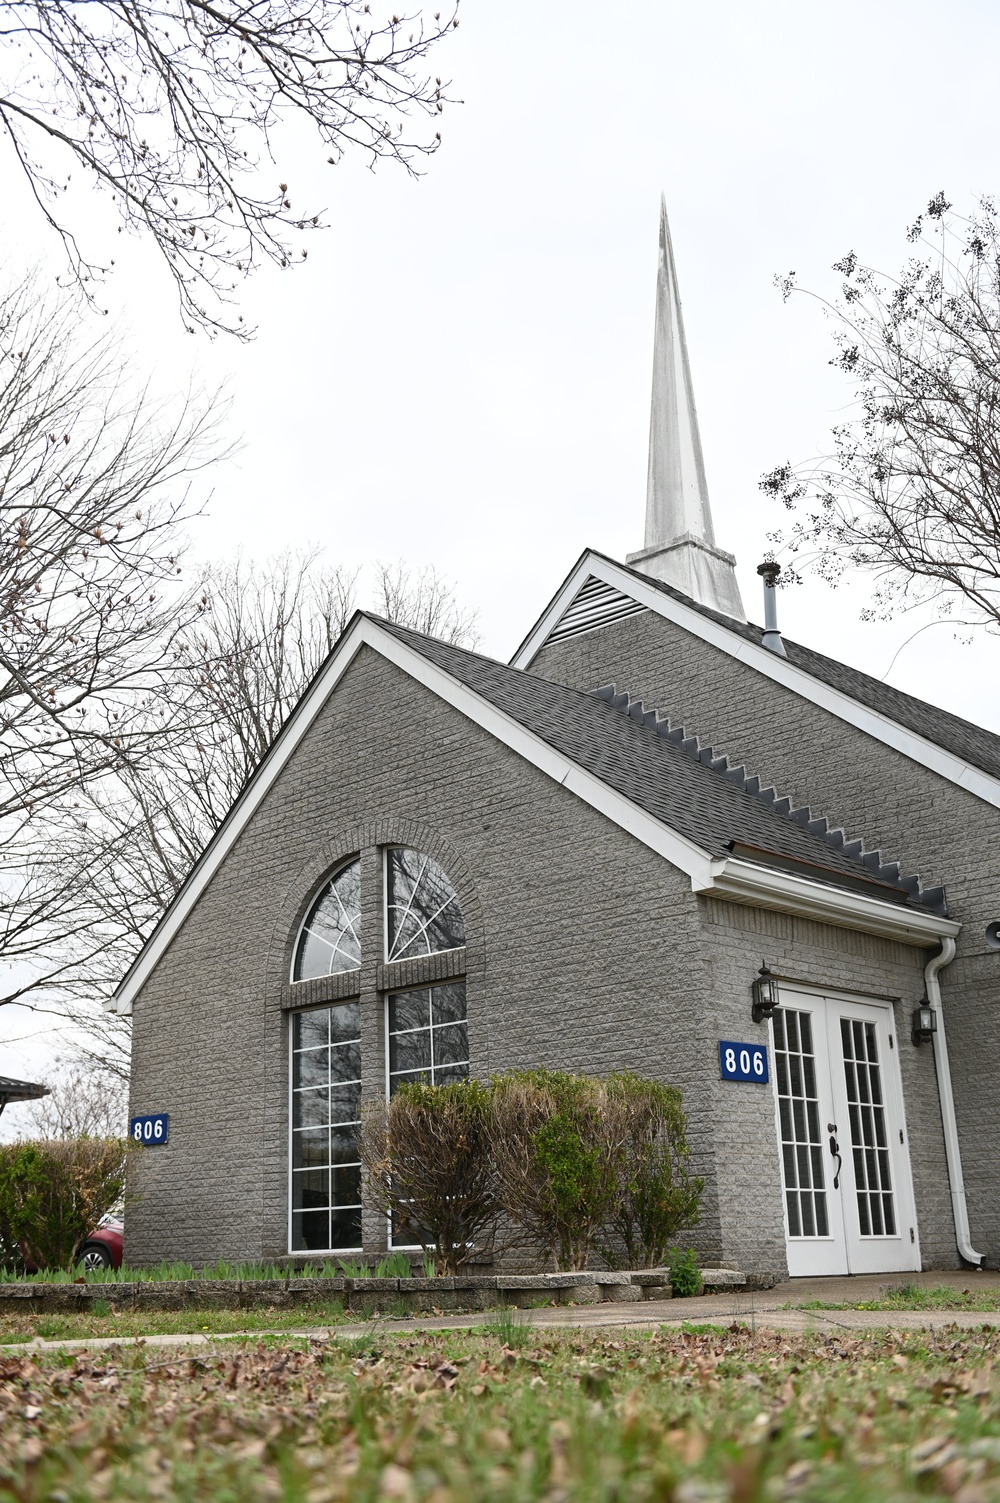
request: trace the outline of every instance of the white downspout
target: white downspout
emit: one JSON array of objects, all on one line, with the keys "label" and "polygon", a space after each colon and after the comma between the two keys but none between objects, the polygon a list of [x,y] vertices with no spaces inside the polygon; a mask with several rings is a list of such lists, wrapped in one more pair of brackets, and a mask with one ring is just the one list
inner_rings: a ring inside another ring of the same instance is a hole
[{"label": "white downspout", "polygon": [[926,997],[936,1014],[936,1030],[933,1035],[933,1045],[944,1134],[947,1164],[958,1250],[963,1259],[981,1268],[984,1257],[971,1246],[967,1204],[965,1191],[940,988],[938,973],[953,960],[956,952],[955,938],[947,937],[941,940],[941,951],[925,967]]}]

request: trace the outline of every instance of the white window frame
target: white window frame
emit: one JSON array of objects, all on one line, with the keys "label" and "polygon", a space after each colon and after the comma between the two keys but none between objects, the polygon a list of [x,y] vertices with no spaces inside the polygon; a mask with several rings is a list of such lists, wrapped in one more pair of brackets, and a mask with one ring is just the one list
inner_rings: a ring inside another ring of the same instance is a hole
[{"label": "white window frame", "polygon": [[[425,986],[415,985],[394,988],[382,994],[384,1039],[385,1093],[387,1101],[391,1099],[389,1005],[392,997],[419,990],[433,990],[436,986],[453,985],[460,981],[463,986],[467,986],[467,977],[464,975],[439,982],[429,983]],[[422,1252],[421,1243],[398,1243],[393,1240],[391,1215],[386,1217],[386,1244],[389,1251]],[[465,1020],[468,1046],[468,1016]],[[432,1032],[433,1024],[425,1031]],[[416,1032],[425,1030],[406,1030]]]},{"label": "white window frame", "polygon": [[[408,961],[428,960],[439,955],[456,954],[468,945],[454,946],[444,950],[430,951],[422,955],[390,958],[390,938],[388,888],[388,874],[389,858],[392,851],[398,850],[403,851],[412,850],[426,859],[437,861],[436,857],[429,856],[427,852],[421,851],[416,847],[396,842],[385,845],[382,849],[383,940],[382,945],[385,964],[398,964]],[[459,905],[464,925],[464,909]],[[458,902],[458,895],[456,890],[454,901]],[[452,879],[448,876],[449,884]]]},{"label": "white window frame", "polygon": [[[295,978],[295,971],[299,950],[306,927],[324,890],[340,875],[354,864],[361,865],[360,853],[355,853],[328,870],[311,894],[296,933],[291,955],[289,970],[289,985],[300,985],[310,980],[326,979],[324,978]],[[328,972],[327,976],[338,975],[349,975],[361,969],[361,959],[358,965],[339,972]],[[362,942],[360,934],[357,936],[360,948]]]},{"label": "white window frame", "polygon": [[[294,1180],[293,1156],[294,1144],[294,1021],[296,1016],[306,1012],[315,1012],[338,1004],[334,1002],[322,1004],[316,1007],[295,1009],[288,1012],[288,1083],[287,1098],[288,1102],[287,1201],[287,1238],[288,1256],[298,1258],[341,1258],[364,1251],[360,1243],[350,1247],[319,1249],[294,1249],[293,1244],[293,1202]],[[357,1000],[360,1005],[360,999],[349,998],[344,1002]]]}]

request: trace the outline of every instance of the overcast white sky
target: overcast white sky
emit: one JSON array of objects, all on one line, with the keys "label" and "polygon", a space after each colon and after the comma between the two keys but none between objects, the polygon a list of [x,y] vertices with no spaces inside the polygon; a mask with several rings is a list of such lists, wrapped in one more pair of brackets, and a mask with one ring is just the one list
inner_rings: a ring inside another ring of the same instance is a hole
[{"label": "overcast white sky", "polygon": [[[850,248],[891,272],[907,254],[904,229],[940,187],[962,208],[979,192],[1000,192],[996,110],[1000,9],[974,0],[840,0],[836,5],[718,0],[712,5],[645,0],[614,8],[588,0],[519,6],[463,0],[462,24],[436,62],[464,102],[444,114],[443,147],[416,182],[395,168],[323,167],[324,153],[296,133],[275,172],[305,211],[325,206],[330,229],[312,239],[307,263],[291,273],[263,272],[249,285],[244,310],[260,331],[251,347],[185,337],[175,321],[171,287],[151,255],[127,247],[106,301],[127,321],[136,355],[167,385],[230,380],[233,432],[244,437],[240,459],[220,470],[194,545],[205,556],[322,543],[329,561],[359,564],[378,558],[436,565],[480,611],[484,651],[508,656],[583,548],[589,544],[620,558],[642,545],[658,201],[664,189],[672,223],[717,539],[736,554],[747,613],[760,619],[756,566],[780,517],[756,488],[762,470],[820,452],[850,393],[828,364],[831,334],[815,303],[782,303],[771,276],[794,268],[817,291],[836,287],[829,264]],[[890,682],[998,729],[994,642],[959,645],[948,628],[934,627],[898,655]],[[882,676],[915,624],[861,625],[864,585],[832,591],[819,582],[779,597],[785,633]],[[52,1036],[13,1043],[36,1025],[10,1009],[2,1067],[17,1075],[42,1067]],[[40,251],[7,162],[8,264]]]}]

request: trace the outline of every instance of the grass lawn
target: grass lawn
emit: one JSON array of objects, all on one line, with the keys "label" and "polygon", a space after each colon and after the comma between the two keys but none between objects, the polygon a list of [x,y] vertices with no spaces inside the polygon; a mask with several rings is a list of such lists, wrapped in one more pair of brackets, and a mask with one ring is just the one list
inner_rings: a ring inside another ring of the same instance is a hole
[{"label": "grass lawn", "polygon": [[312,1344],[283,1337],[195,1349],[188,1355],[136,1348],[86,1354],[0,1355],[0,1498],[6,1503],[89,1503],[93,1499],[316,1503],[397,1500],[401,1503],[640,1503],[698,1503],[800,1500],[898,1500],[949,1497],[960,1503],[1000,1501],[1000,1374],[993,1376],[1000,1338],[993,1330],[795,1336],[748,1330],[639,1333],[534,1330],[507,1313],[478,1331],[382,1334]]},{"label": "grass lawn", "polygon": [[[34,1314],[0,1315],[0,1345],[29,1341],[37,1337],[45,1339],[68,1339],[97,1336],[138,1336],[198,1332],[213,1334],[278,1329],[298,1329],[358,1322],[358,1314],[345,1315],[340,1300],[296,1309],[259,1307],[246,1310],[222,1309],[190,1309],[170,1312],[115,1310],[112,1299],[96,1302],[96,1308],[87,1314]],[[387,1307],[385,1315],[393,1315],[396,1311]]]},{"label": "grass lawn", "polygon": [[957,1310],[977,1312],[995,1312],[1000,1309],[1000,1288],[992,1287],[977,1289],[974,1283],[969,1288],[961,1289],[945,1285],[930,1287],[901,1283],[881,1286],[878,1298],[862,1302],[839,1302],[807,1301],[787,1308],[840,1310],[889,1311],[912,1310]]}]

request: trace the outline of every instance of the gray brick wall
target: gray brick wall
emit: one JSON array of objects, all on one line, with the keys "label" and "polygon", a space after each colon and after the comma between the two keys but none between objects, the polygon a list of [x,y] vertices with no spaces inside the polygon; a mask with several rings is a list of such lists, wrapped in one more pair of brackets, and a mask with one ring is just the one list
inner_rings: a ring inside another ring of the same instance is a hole
[{"label": "gray brick wall", "polygon": [[[706,1178],[705,1214],[695,1239],[703,1255],[735,1260],[752,1272],[782,1274],[785,1266],[772,1093],[719,1083],[717,1040],[753,1036],[748,996],[763,936],[801,979],[901,996],[904,1010],[919,992],[919,961],[905,947],[695,897],[686,877],[366,648],[347,672],[146,984],[135,1005],[131,1110],[171,1112],[170,1144],[143,1156],[139,1199],[128,1212],[127,1261],[281,1258],[287,1251],[288,1030],[292,949],[300,921],[332,864],[359,851],[364,865],[362,1002],[365,1093],[384,1087],[384,1033],[379,978],[381,908],[377,847],[387,843],[409,843],[439,858],[457,886],[466,917],[469,1032],[473,1072],[481,1074],[511,1066],[544,1065],[599,1073],[625,1067],[683,1086],[696,1167]],[[916,1112],[911,1129],[923,1244],[947,1258],[949,1218],[942,1222],[940,1125]],[[928,1101],[926,1050],[905,1064]],[[366,1249],[377,1252],[385,1234],[377,1216],[365,1222]]]},{"label": "gray brick wall", "polygon": [[[956,962],[941,975],[973,1242],[994,1266],[1000,1262],[1000,1126],[995,1109],[1000,1058],[1000,953],[987,950],[982,937],[986,923],[1000,916],[1000,811],[660,616],[650,612],[542,650],[530,671],[589,690],[609,681],[660,710],[791,797],[836,822],[930,884],[945,883],[951,915],[963,923]],[[908,1088],[910,1110],[929,1123],[938,1111],[929,1049],[914,1050],[907,1044],[901,1051],[903,1066],[915,1074]],[[924,1238],[925,1255],[948,1263],[945,1247]]]}]

